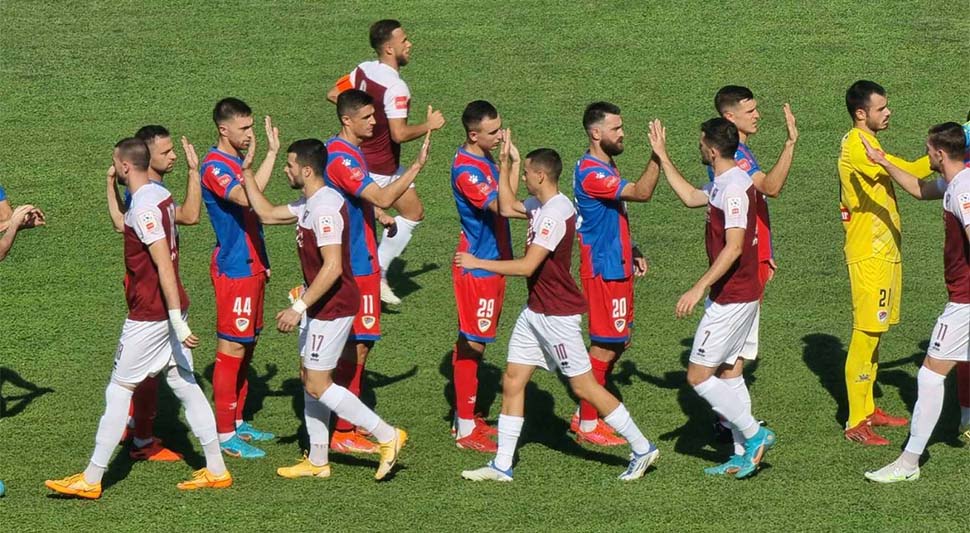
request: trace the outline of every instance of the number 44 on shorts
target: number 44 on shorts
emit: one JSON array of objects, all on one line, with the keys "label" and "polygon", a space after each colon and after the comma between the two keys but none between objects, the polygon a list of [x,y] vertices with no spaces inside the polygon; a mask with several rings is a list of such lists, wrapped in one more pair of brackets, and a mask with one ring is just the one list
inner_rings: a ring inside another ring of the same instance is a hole
[{"label": "number 44 on shorts", "polygon": [[[250,319],[248,318],[252,313],[251,297],[236,297],[233,306],[233,314],[236,315],[235,322],[236,328],[241,332],[246,331],[250,324]],[[241,315],[247,315],[245,317]]]}]

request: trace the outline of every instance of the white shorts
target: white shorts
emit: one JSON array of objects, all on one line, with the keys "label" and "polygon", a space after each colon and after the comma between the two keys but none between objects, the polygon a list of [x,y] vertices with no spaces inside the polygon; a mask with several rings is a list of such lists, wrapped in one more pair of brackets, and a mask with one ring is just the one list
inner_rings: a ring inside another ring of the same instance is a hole
[{"label": "white shorts", "polygon": [[[193,362],[191,350],[183,346],[178,340],[168,321],[136,321],[125,319],[115,358],[112,380],[123,383],[136,384],[172,366],[177,366],[189,372],[193,372]],[[183,319],[187,320],[187,314],[183,314]]]},{"label": "white shorts", "polygon": [[581,331],[581,315],[559,316],[550,316],[537,313],[525,307],[519,315],[509,341],[507,362],[539,367],[549,371],[557,367],[564,376],[573,377],[591,371],[591,364]]},{"label": "white shorts", "polygon": [[355,316],[349,316],[328,320],[321,320],[309,318],[305,327],[300,330],[299,347],[303,367],[310,370],[321,371],[327,371],[335,368],[349,336]]},{"label": "white shorts", "polygon": [[948,302],[934,327],[927,352],[928,355],[936,359],[958,361],[970,361],[970,304],[963,304]]},{"label": "white shorts", "polygon": [[[382,188],[384,188],[400,179],[400,178],[403,173],[403,168],[399,167],[394,175],[386,175],[374,173],[369,173],[370,178]],[[409,189],[415,188],[415,183],[413,182],[409,185]]]},{"label": "white shorts", "polygon": [[717,367],[723,364],[733,365],[742,353],[758,314],[760,301],[728,304],[719,304],[708,300],[705,304],[705,312],[696,332],[689,362],[709,367]]},{"label": "white shorts", "polygon": [[759,305],[755,315],[754,321],[747,337],[745,341],[739,357],[745,360],[752,361],[756,360],[758,355],[759,349],[760,311],[762,307]]}]

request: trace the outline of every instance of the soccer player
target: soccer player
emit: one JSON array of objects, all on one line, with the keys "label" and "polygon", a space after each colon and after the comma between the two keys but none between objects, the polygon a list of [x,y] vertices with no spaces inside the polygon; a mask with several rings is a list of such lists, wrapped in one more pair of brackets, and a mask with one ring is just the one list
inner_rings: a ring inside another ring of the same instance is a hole
[{"label": "soccer player", "polygon": [[[340,78],[327,94],[328,100],[336,104],[340,93],[353,88],[367,92],[375,100],[375,124],[372,136],[363,140],[360,147],[368,167],[370,177],[382,188],[402,178],[403,169],[400,164],[400,145],[439,129],[446,123],[441,112],[428,107],[426,121],[422,124],[408,124],[411,95],[409,88],[400,75],[400,71],[410,60],[412,43],[398,20],[385,19],[375,22],[370,28],[370,44],[377,54],[377,59],[361,63],[349,74]],[[391,205],[399,213],[393,219],[381,211],[376,212],[385,228],[377,251],[380,268],[380,296],[382,301],[395,306],[401,302],[387,282],[387,271],[392,261],[401,255],[409,242],[415,229],[424,217],[424,208],[413,185]]]},{"label": "soccer player", "polygon": [[[129,414],[129,422],[123,440],[127,440],[129,430],[132,434],[132,446],[128,453],[132,459],[166,462],[174,462],[182,459],[181,455],[165,447],[153,433],[154,421],[157,415],[158,376],[149,376],[135,389]],[[148,125],[139,129],[135,136],[147,144],[151,153],[149,180],[164,187],[164,176],[173,170],[177,157],[171,135],[165,127],[158,125]],[[201,190],[198,155],[193,147],[183,135],[181,141],[186,157],[188,172],[184,204],[175,204],[176,213],[175,220],[177,225],[194,225],[198,223],[201,207]],[[124,213],[129,206],[131,197],[126,188],[123,200],[119,195],[114,167],[112,165],[107,172],[107,191],[108,211],[116,231],[124,233]]]},{"label": "soccer player", "polygon": [[[202,194],[216,238],[216,245],[212,257],[210,271],[216,297],[217,340],[213,387],[216,418],[222,451],[228,455],[245,458],[260,458],[266,452],[246,442],[271,440],[275,435],[257,429],[243,419],[248,389],[247,375],[263,323],[264,291],[269,269],[261,225],[250,207],[244,191],[241,186],[244,160],[242,150],[255,150],[252,111],[247,104],[237,98],[225,98],[215,105],[213,117],[219,136],[216,146],[212,147],[203,160],[201,168]],[[266,156],[254,177],[260,190],[265,187],[274,166],[279,147],[279,141],[268,116],[265,120],[269,147]]]},{"label": "soccer player", "polygon": [[[381,480],[389,473],[407,439],[407,432],[389,425],[345,388],[333,382],[332,375],[348,338],[360,301],[351,266],[351,226],[346,202],[340,193],[324,184],[328,152],[323,142],[315,138],[295,141],[287,150],[286,174],[291,188],[302,190],[302,199],[288,205],[273,205],[265,197],[247,170],[243,186],[253,208],[264,224],[297,224],[297,247],[306,286],[305,292],[289,307],[276,314],[278,330],[283,333],[293,332],[306,312],[306,327],[300,330],[301,378],[304,384],[304,414],[310,441],[310,452],[304,460],[294,466],[279,468],[276,473],[285,478],[308,477],[329,477],[331,472],[328,460],[328,426],[331,411],[365,429],[380,442],[380,462],[375,478]],[[427,139],[422,150],[428,151]]]},{"label": "soccer player", "polygon": [[[845,366],[845,375],[849,412],[844,434],[847,439],[865,445],[888,445],[889,441],[874,431],[872,426],[903,426],[909,421],[905,418],[893,416],[875,406],[873,392],[878,366],[878,349],[881,336],[899,321],[901,290],[900,218],[891,178],[885,170],[868,159],[861,138],[866,138],[876,149],[882,149],[875,135],[888,127],[891,113],[884,88],[871,81],[859,80],[846,91],[846,105],[854,127],[843,137],[838,164],[840,180],[840,207],[843,226],[846,233],[844,249],[853,301],[853,328]],[[897,166],[914,175],[925,177],[932,173],[926,157],[911,163],[893,156],[887,156]]]},{"label": "soccer player", "polygon": [[[970,363],[964,362],[957,362],[957,372],[958,396],[961,412],[961,416],[959,428],[960,438],[966,442],[970,443]],[[967,121],[963,125],[966,147],[966,152],[964,160],[966,167],[970,168],[970,113],[967,114]]]},{"label": "soccer player", "polygon": [[[767,172],[762,170],[752,151],[747,145],[748,139],[757,132],[760,115],[753,93],[746,87],[729,85],[721,88],[715,95],[715,107],[719,115],[731,122],[738,128],[739,146],[734,158],[737,166],[750,176],[756,190],[754,207],[757,217],[759,280],[764,286],[773,278],[776,268],[773,251],[769,212],[767,197],[777,198],[786,182],[792,162],[798,134],[794,116],[787,102],[783,107],[787,130],[787,139],[775,165]],[[740,355],[733,366],[719,368],[716,376],[734,389],[744,401],[750,402],[750,395],[745,382],[743,373],[745,361],[757,359],[759,344],[760,306],[751,332]],[[731,432],[729,423],[721,418],[716,427],[719,433],[723,429],[725,436],[730,436],[734,443],[736,455],[742,455],[744,439],[741,433]],[[710,180],[714,178],[713,168],[707,167]]]},{"label": "soccer player", "polygon": [[89,499],[99,498],[102,492],[101,481],[114,449],[122,436],[134,388],[148,376],[164,373],[172,391],[185,407],[187,422],[203,448],[207,466],[195,472],[190,480],[178,484],[179,489],[223,488],[232,485],[232,477],[226,469],[220,450],[212,411],[194,376],[191,349],[198,345],[198,338],[192,334],[187,322],[188,299],[179,276],[179,252],[174,203],[169,192],[149,179],[150,150],[143,140],[127,137],[117,143],[113,155],[113,162],[117,177],[129,190],[132,196],[131,204],[125,215],[124,251],[127,280],[125,291],[129,312],[122,331],[111,377],[105,392],[106,407],[97,429],[95,450],[85,471],[59,480],[46,480],[45,485],[51,490],[66,495]]},{"label": "soccer player", "polygon": [[676,306],[677,318],[689,316],[710,288],[704,314],[697,328],[687,370],[687,383],[744,437],[744,450],[722,465],[705,469],[708,475],[732,475],[739,480],[755,473],[765,453],[775,443],[775,434],[758,423],[751,414],[751,404],[726,382],[715,375],[722,365],[733,366],[743,349],[757,315],[763,288],[758,276],[756,190],[750,176],[735,163],[735,155],[738,149],[739,135],[737,127],[725,118],[717,117],[701,124],[700,149],[702,162],[713,167],[715,178],[700,190],[686,181],[671,160],[666,150],[666,131],[659,119],[651,122],[649,137],[667,180],[685,206],[693,208],[707,206],[708,217],[705,240],[710,267],[693,286],[681,296]]},{"label": "soccer player", "polygon": [[[367,358],[375,342],[380,339],[380,268],[377,261],[375,218],[375,208],[386,209],[406,193],[427,160],[428,150],[424,146],[416,160],[399,179],[383,187],[371,178],[360,144],[374,134],[376,124],[374,99],[366,92],[356,89],[348,89],[337,97],[337,115],[341,125],[339,133],[327,142],[328,158],[325,179],[328,186],[340,192],[346,201],[350,220],[351,251],[351,268],[360,293],[360,304],[348,342],[334,372],[334,381],[359,396]],[[336,452],[377,453],[381,450],[347,420],[338,419],[332,432],[331,447]],[[425,135],[425,144],[430,143],[430,130]]]},{"label": "soccer player", "polygon": [[916,198],[922,200],[943,199],[945,237],[944,244],[944,276],[949,299],[933,330],[926,356],[917,376],[918,398],[914,407],[909,439],[901,455],[893,462],[879,470],[866,472],[865,477],[875,482],[886,483],[917,480],[920,475],[919,461],[931,437],[943,407],[945,378],[958,362],[970,362],[970,169],[964,163],[967,146],[963,128],[956,121],[935,125],[929,129],[926,148],[931,170],[941,173],[942,178],[933,181],[923,180],[895,164],[892,159],[860,134],[859,142],[863,144],[869,158],[884,169],[899,186]]},{"label": "soccer player", "polygon": [[[509,224],[507,219],[499,213],[498,190],[499,172],[491,153],[502,139],[501,118],[493,104],[479,99],[468,104],[461,117],[466,133],[465,143],[458,149],[452,164],[451,185],[462,228],[456,252],[468,252],[481,259],[507,260],[512,258]],[[496,444],[491,438],[496,432],[475,411],[478,386],[478,369],[487,344],[494,342],[497,328],[503,305],[506,282],[504,276],[485,270],[472,270],[453,265],[452,272],[454,294],[459,320],[459,330],[452,357],[456,412],[455,431],[457,447],[489,453],[497,451]],[[519,171],[519,162],[517,153],[511,170],[512,188],[516,190]]]},{"label": "soccer player", "polygon": [[[604,385],[616,361],[629,345],[634,316],[633,278],[645,275],[648,267],[646,260],[632,240],[625,202],[646,202],[651,198],[659,177],[659,166],[655,158],[651,157],[638,181],[634,183],[622,179],[613,159],[624,151],[624,129],[619,107],[607,102],[594,102],[587,107],[583,116],[583,125],[589,139],[588,151],[576,164],[574,172],[574,192],[579,215],[577,226],[580,244],[580,276],[589,311],[590,356],[593,375],[600,385]],[[625,441],[597,416],[597,409],[588,402],[581,402],[578,415],[573,417],[570,426],[577,440],[605,446],[623,445]]]},{"label": "soccer player", "polygon": [[525,257],[508,260],[490,260],[477,258],[469,252],[456,252],[455,263],[463,269],[483,269],[507,276],[527,277],[528,295],[527,305],[520,314],[510,338],[503,387],[502,409],[498,424],[498,444],[496,456],[481,469],[462,471],[461,477],[471,480],[513,481],[512,460],[524,420],[526,387],[536,367],[548,370],[557,369],[568,379],[571,389],[580,399],[590,402],[611,426],[628,440],[632,449],[629,466],[618,478],[627,481],[641,478],[660,452],[643,434],[634,422],[625,406],[593,377],[581,330],[581,316],[588,306],[570,273],[571,259],[577,216],[571,200],[559,192],[558,183],[562,168],[560,156],[554,150],[545,148],[535,150],[526,155],[524,178],[530,197],[523,202],[516,199],[511,176],[517,153],[512,144],[510,135],[507,130],[500,157],[499,206],[501,215],[530,221]]}]

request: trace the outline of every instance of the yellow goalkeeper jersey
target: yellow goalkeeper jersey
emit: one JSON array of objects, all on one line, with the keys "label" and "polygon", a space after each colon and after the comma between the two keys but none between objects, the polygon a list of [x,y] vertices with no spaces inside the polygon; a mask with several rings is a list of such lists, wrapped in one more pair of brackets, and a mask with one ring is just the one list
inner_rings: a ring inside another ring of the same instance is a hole
[{"label": "yellow goalkeeper jersey", "polygon": [[[900,219],[892,179],[885,169],[869,160],[860,138],[861,133],[874,148],[882,149],[876,137],[857,128],[853,128],[843,137],[838,165],[840,180],[840,207],[843,226],[846,233],[844,249],[846,263],[851,263],[870,258],[878,258],[895,262],[901,261],[900,248]],[[925,178],[931,174],[928,157],[924,156],[913,163],[886,153],[887,159],[898,167],[920,178]]]}]

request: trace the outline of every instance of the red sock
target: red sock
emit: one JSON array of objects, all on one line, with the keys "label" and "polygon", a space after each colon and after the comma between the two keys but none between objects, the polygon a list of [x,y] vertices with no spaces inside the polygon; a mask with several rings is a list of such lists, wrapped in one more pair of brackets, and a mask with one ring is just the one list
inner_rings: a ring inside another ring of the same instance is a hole
[{"label": "red sock", "polygon": [[[362,379],[365,365],[341,358],[338,362],[334,372],[334,382],[339,385],[343,386],[356,396],[360,397]],[[355,426],[349,422],[343,419],[338,417],[334,427],[335,431],[345,432],[354,430]]]},{"label": "red sock", "polygon": [[957,377],[958,397],[960,406],[964,408],[970,408],[970,363],[965,362],[961,362],[956,364],[957,370]]},{"label": "red sock", "polygon": [[[592,368],[592,372],[595,379],[601,386],[605,386],[606,378],[612,365],[610,362],[602,361],[594,358],[590,358]],[[597,410],[588,401],[580,401],[580,422],[585,421],[593,421],[597,419],[598,415]]]},{"label": "red sock", "polygon": [[474,418],[475,412],[478,383],[477,376],[480,358],[477,354],[460,354],[456,346],[453,352],[453,375],[456,410],[458,418],[469,420]]},{"label": "red sock", "polygon": [[235,420],[237,404],[237,380],[244,359],[235,357],[217,351],[213,376],[213,390],[216,424],[218,433],[235,433]]},{"label": "red sock", "polygon": [[153,436],[153,425],[157,412],[158,386],[158,376],[146,378],[135,390],[131,402],[131,415],[134,421],[134,437],[143,440],[151,439]]},{"label": "red sock", "polygon": [[237,399],[235,415],[235,420],[243,420],[245,405],[248,394],[248,371],[252,360],[253,354],[252,348],[248,348],[239,369],[237,377]]}]

